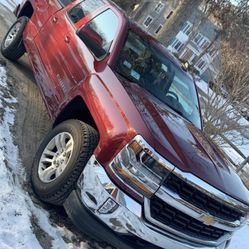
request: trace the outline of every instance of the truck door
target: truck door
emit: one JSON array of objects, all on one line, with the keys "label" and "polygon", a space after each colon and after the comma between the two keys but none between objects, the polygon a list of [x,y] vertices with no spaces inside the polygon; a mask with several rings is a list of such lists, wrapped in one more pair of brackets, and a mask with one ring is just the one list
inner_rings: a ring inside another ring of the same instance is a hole
[{"label": "truck door", "polygon": [[[94,60],[92,55],[79,39],[76,33],[77,29],[74,23],[77,22],[87,22],[93,15],[91,10],[94,10],[103,4],[101,0],[87,0],[83,1],[76,1],[52,15],[46,24],[42,28],[39,35],[36,37],[35,42],[38,48],[41,59],[46,71],[49,74],[50,82],[44,82],[40,85],[51,110],[54,117],[60,112],[60,108],[65,103],[70,92],[73,91],[76,86],[84,82],[92,67]],[[87,9],[82,9],[82,6],[87,6]]]}]

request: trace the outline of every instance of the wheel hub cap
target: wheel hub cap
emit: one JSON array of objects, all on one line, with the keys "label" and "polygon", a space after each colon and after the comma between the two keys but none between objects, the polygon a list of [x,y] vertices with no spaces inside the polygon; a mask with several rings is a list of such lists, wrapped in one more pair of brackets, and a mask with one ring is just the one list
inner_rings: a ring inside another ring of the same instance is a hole
[{"label": "wheel hub cap", "polygon": [[71,157],[73,151],[74,145],[74,141],[70,133],[64,132],[56,135],[48,144],[42,153],[38,168],[38,175],[41,181],[45,183],[49,183],[55,180],[64,172],[67,167]]},{"label": "wheel hub cap", "polygon": [[7,48],[13,41],[16,37],[20,29],[21,25],[21,23],[17,22],[11,29],[8,34],[6,38],[4,43],[4,47]]}]

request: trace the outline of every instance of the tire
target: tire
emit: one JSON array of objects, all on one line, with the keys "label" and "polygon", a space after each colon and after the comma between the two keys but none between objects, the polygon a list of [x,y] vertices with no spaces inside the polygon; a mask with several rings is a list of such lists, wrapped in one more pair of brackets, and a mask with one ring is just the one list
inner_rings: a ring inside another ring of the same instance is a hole
[{"label": "tire", "polygon": [[[4,38],[1,44],[1,52],[4,57],[10,60],[15,61],[19,59],[26,52],[23,41],[23,32],[29,19],[28,18],[23,16],[16,20],[16,22],[12,25],[7,33]],[[10,38],[13,33],[14,31],[14,37]],[[8,42],[8,38],[13,40],[9,41]]]},{"label": "tire", "polygon": [[[47,135],[37,151],[33,164],[31,172],[31,180],[34,191],[39,198],[43,201],[55,205],[62,205],[73,189],[75,189],[76,183],[86,164],[92,155],[95,148],[96,148],[98,141],[98,132],[90,126],[78,120],[69,120],[60,124]],[[58,143],[58,139],[63,142],[64,146],[69,151],[60,153],[58,148],[63,148],[63,146],[57,146],[57,144],[62,144],[62,142]],[[61,158],[66,158],[65,162],[63,163]],[[58,155],[50,154],[52,153],[60,154]]]}]

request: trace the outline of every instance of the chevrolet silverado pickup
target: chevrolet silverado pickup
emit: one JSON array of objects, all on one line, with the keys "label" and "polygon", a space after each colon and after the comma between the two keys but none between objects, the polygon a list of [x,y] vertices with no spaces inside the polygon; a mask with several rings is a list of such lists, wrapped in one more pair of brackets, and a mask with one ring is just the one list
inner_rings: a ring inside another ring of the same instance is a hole
[{"label": "chevrolet silverado pickup", "polygon": [[45,202],[64,206],[68,215],[78,228],[96,238],[105,240],[118,248],[211,249],[222,249],[227,248],[234,232],[246,223],[249,210],[249,193],[239,178],[230,167],[229,162],[224,155],[210,139],[204,134],[198,96],[195,84],[185,68],[168,53],[165,47],[127,18],[123,12],[114,4],[106,0],[26,0],[15,9],[17,19],[7,33],[1,44],[1,52],[7,58],[16,62],[26,51],[38,85],[54,126],[39,147],[32,166],[31,179],[34,190],[38,197]]}]

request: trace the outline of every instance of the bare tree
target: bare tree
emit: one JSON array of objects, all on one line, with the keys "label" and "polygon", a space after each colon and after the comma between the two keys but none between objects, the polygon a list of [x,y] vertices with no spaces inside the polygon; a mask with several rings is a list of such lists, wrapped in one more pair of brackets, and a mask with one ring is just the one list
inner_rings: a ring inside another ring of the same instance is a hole
[{"label": "bare tree", "polygon": [[[203,106],[204,128],[207,134],[216,141],[220,145],[224,143],[224,137],[227,137],[232,142],[236,144],[242,144],[249,143],[249,122],[242,122],[241,118],[242,118],[240,110],[246,105],[249,110],[249,66],[248,62],[249,56],[249,37],[248,33],[249,27],[248,1],[238,0],[236,6],[231,4],[231,2],[227,0],[207,0],[206,3],[211,10],[212,8],[212,16],[222,25],[222,29],[220,31],[220,72],[216,78],[210,78],[210,83],[212,83],[212,90],[209,90],[209,93],[202,98]],[[210,45],[198,58],[202,57],[211,47]]]},{"label": "bare tree", "polygon": [[[240,111],[241,107],[248,101],[249,91],[249,73],[247,59],[242,55],[238,55],[238,52],[229,47],[223,47],[221,59],[222,61],[222,70],[214,81],[213,86],[213,91],[210,90],[203,102],[204,106],[204,110],[203,114],[204,118],[204,129],[214,140],[220,144],[224,142],[221,136],[227,136],[233,143],[243,143],[243,137],[249,141],[249,122],[241,122],[242,117]],[[229,94],[224,93],[224,86],[227,81],[232,82],[232,85],[229,89]]]},{"label": "bare tree", "polygon": [[[204,127],[206,132],[221,145],[224,141],[223,136],[227,137],[234,143],[248,143],[249,139],[249,122],[241,122],[242,115],[240,111],[244,105],[245,106],[249,107],[249,102],[248,98],[249,94],[249,79],[248,56],[244,52],[237,48],[231,47],[230,44],[223,41],[220,53],[221,55],[221,70],[216,79],[213,79],[213,91],[210,90],[204,102]],[[227,95],[225,89],[227,89]]]},{"label": "bare tree", "polygon": [[115,3],[125,11],[126,11],[126,13],[130,14],[129,12],[133,11],[133,10],[136,5],[141,3],[141,0],[111,0]]}]

